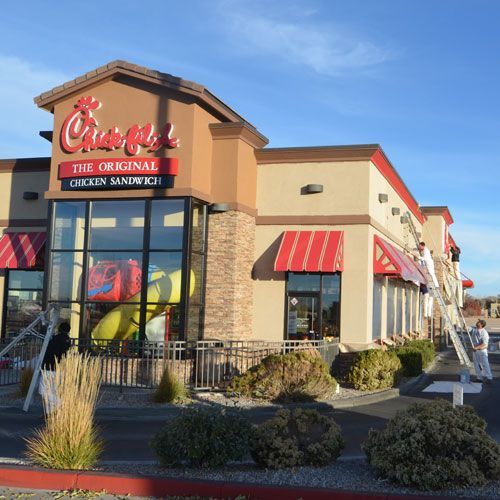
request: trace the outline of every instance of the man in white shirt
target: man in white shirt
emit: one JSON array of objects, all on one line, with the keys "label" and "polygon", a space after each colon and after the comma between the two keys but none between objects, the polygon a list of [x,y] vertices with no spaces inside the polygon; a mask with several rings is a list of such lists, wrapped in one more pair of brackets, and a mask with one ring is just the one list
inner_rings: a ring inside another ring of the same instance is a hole
[{"label": "man in white shirt", "polygon": [[489,363],[488,356],[488,351],[489,335],[485,328],[486,324],[485,320],[477,320],[476,327],[471,330],[471,336],[473,344],[474,356],[473,355],[476,374],[478,381],[490,384],[492,380],[492,374]]},{"label": "man in white shirt", "polygon": [[[428,271],[432,278],[434,287],[438,287],[439,286],[437,278],[435,274],[435,268],[433,259],[431,254],[429,250],[424,242],[419,242],[418,248],[420,256],[419,255],[420,264],[426,266]],[[432,285],[433,284],[427,284]]]}]

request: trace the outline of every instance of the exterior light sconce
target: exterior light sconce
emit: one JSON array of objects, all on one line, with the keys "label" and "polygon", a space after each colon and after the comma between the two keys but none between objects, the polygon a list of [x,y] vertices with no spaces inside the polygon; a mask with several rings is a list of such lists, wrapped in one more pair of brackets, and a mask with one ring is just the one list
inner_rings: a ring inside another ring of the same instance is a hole
[{"label": "exterior light sconce", "polygon": [[392,210],[392,215],[397,216],[395,215],[400,215],[400,208],[396,207],[393,207]]},{"label": "exterior light sconce", "polygon": [[26,200],[36,200],[40,197],[39,196],[38,192],[26,191],[24,192],[23,193],[23,199]]},{"label": "exterior light sconce", "polygon": [[322,193],[323,191],[323,185],[321,184],[309,184],[305,186],[304,192],[307,194],[311,194]]},{"label": "exterior light sconce", "polygon": [[387,203],[388,201],[388,194],[383,193],[379,193],[378,198],[379,202],[382,203]]},{"label": "exterior light sconce", "polygon": [[406,216],[401,216],[400,219],[401,224],[404,224],[409,222],[408,217]]},{"label": "exterior light sconce", "polygon": [[226,212],[230,210],[229,204],[227,203],[214,203],[210,205],[210,212],[213,213],[222,213]]},{"label": "exterior light sconce", "polygon": [[421,232],[416,232],[417,237],[420,238],[421,238],[422,234]]}]

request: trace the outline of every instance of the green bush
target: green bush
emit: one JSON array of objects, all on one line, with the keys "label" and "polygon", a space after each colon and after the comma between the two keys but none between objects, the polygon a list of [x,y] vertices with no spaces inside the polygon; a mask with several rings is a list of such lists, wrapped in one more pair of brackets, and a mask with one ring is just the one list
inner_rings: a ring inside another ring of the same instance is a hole
[{"label": "green bush", "polygon": [[362,446],[371,465],[381,477],[405,486],[412,486],[426,490],[431,490],[452,487],[465,487],[485,484],[488,480],[500,478],[500,446],[486,432],[486,423],[477,415],[472,407],[466,406],[453,407],[448,401],[436,400],[429,403],[415,403],[389,421],[383,431],[370,431],[368,439]]},{"label": "green bush", "polygon": [[394,351],[386,351],[379,349],[375,350],[370,350],[359,352],[350,368],[347,377],[347,381],[356,389],[364,391],[394,387],[402,370],[401,362]]},{"label": "green bush", "polygon": [[435,357],[435,347],[432,341],[428,340],[409,340],[405,342],[404,347],[408,347],[414,350],[419,350],[422,354],[422,368],[425,369],[431,364]]},{"label": "green bush", "polygon": [[263,423],[255,429],[251,445],[251,455],[259,467],[275,469],[307,465],[318,466],[326,465],[334,461],[340,454],[344,446],[339,427],[332,418],[322,415],[315,410],[307,410],[297,409],[292,412],[281,408],[273,418]]},{"label": "green bush", "polygon": [[317,351],[296,351],[281,355],[271,355],[265,358],[257,365],[242,375],[234,378],[227,390],[229,395],[251,397],[269,400],[286,401],[307,401],[330,398],[335,392],[338,383],[329,373],[328,367]]},{"label": "green bush", "polygon": [[186,400],[188,396],[186,388],[182,382],[178,378],[167,366],[163,373],[159,384],[152,396],[153,403],[180,403]]},{"label": "green bush", "polygon": [[248,420],[237,412],[210,408],[198,409],[190,408],[182,411],[181,414],[168,421],[166,425],[154,436],[150,444],[159,459],[161,465],[166,466],[185,464],[198,467],[220,467],[230,461],[243,459],[248,452],[251,433],[251,426]]},{"label": "green bush", "polygon": [[423,359],[422,352],[409,346],[404,346],[394,350],[400,361],[402,366],[402,375],[409,377],[414,377],[419,375],[422,373],[423,365]]}]

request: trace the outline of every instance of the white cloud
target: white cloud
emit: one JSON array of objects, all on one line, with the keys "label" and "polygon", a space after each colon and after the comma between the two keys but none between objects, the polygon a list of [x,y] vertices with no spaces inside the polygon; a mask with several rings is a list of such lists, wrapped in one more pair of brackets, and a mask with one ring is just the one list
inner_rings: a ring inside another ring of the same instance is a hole
[{"label": "white cloud", "polygon": [[[284,59],[291,63],[308,67],[320,74],[335,76],[343,75],[348,70],[365,68],[379,64],[392,57],[388,50],[383,49],[368,40],[363,40],[333,25],[321,25],[309,19],[315,12],[307,12],[300,21],[277,19],[269,15],[261,14],[258,9],[250,10],[238,2],[223,1],[218,4],[224,7],[221,11],[227,22],[225,27],[230,33],[238,48],[254,55],[268,55]],[[280,16],[286,15],[286,9]]]},{"label": "white cloud", "polygon": [[0,157],[19,157],[35,155],[47,150],[45,141],[38,136],[39,130],[52,130],[52,115],[38,108],[33,101],[34,97],[70,79],[71,78],[62,73],[19,58],[0,54],[0,110],[2,118],[0,122]]}]

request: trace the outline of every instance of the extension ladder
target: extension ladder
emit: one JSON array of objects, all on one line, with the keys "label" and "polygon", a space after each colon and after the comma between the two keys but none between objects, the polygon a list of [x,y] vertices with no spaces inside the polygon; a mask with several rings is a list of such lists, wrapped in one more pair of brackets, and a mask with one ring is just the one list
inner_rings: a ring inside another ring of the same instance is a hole
[{"label": "extension ladder", "polygon": [[[434,279],[424,260],[422,270],[427,282],[427,286],[432,297],[436,299],[439,305],[440,311],[445,323],[445,327],[447,328],[454,347],[461,364],[471,368],[473,364],[450,316],[445,302],[439,287],[439,284],[435,287]],[[460,328],[468,333],[470,341],[470,335],[466,324],[457,302],[455,295],[451,292],[453,308],[457,318],[462,320],[463,322]],[[411,214],[407,212],[407,218],[409,226],[417,248],[420,242]]]},{"label": "extension ladder", "polygon": [[[54,333],[54,331],[59,319],[59,309],[53,306],[52,307],[40,313],[32,323],[25,328],[21,330],[19,334],[0,352],[0,359],[7,354],[19,343],[25,338],[29,336],[33,336],[43,340],[39,355],[36,361],[32,378],[24,405],[23,410],[27,412],[31,403],[37,384],[41,370],[43,359],[47,350],[48,344]],[[36,327],[46,327],[45,333],[41,333]]]}]

